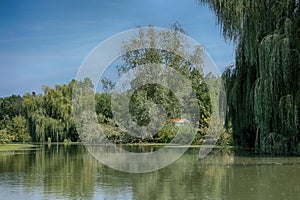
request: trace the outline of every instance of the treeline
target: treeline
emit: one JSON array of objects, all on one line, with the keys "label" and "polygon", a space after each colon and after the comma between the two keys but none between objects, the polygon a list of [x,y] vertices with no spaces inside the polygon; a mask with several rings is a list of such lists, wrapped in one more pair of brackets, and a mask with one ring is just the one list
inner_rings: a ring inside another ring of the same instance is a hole
[{"label": "treeline", "polygon": [[219,24],[222,29],[225,39],[231,40],[235,42],[237,46],[236,51],[236,59],[235,64],[227,69],[224,73],[228,101],[227,125],[233,129],[233,138],[236,145],[254,149],[258,152],[272,154],[300,154],[300,42],[300,23],[299,0],[287,0],[283,1],[275,0],[240,0],[236,1],[228,0],[198,0],[207,4],[215,12]]},{"label": "treeline", "polygon": [[[26,93],[24,96],[14,95],[8,97],[0,98],[0,143],[15,142],[73,142],[81,141],[76,129],[74,116],[72,114],[72,92],[74,84],[79,83],[73,79],[70,83],[62,85],[56,85],[53,89],[47,86],[43,87],[44,94]],[[177,134],[177,127],[170,122],[165,125],[154,137],[141,139],[134,137],[127,133],[119,129],[113,117],[111,107],[111,93],[95,93],[95,109],[98,121],[101,125],[108,139],[116,143],[154,142],[169,142]],[[130,104],[132,116],[139,119],[139,123],[147,123],[148,118],[146,112],[146,106],[141,99],[136,99]],[[199,126],[199,131],[194,143],[200,143],[201,131],[204,127],[208,126],[207,122],[209,118],[205,119],[203,115],[201,119],[206,122]],[[86,79],[80,84],[93,85],[89,79]],[[170,112],[169,120],[176,117],[175,112]]]},{"label": "treeline", "polygon": [[[203,71],[202,48],[198,46],[194,49],[189,49],[189,46],[182,37],[183,30],[180,24],[176,23],[171,26],[173,31],[165,31],[157,34],[153,28],[144,29],[140,28],[139,33],[122,47],[124,53],[117,67],[119,78],[130,70],[135,70],[135,77],[129,83],[131,89],[127,92],[131,95],[129,103],[129,113],[122,113],[122,121],[116,122],[112,112],[112,90],[116,85],[116,80],[111,80],[102,76],[102,93],[93,93],[94,86],[91,80],[87,78],[79,82],[74,80],[67,84],[57,85],[53,88],[47,86],[43,87],[44,95],[39,95],[26,93],[23,97],[14,95],[0,99],[0,142],[46,142],[81,141],[77,130],[81,130],[73,114],[79,112],[79,116],[87,114],[85,107],[89,109],[95,103],[95,109],[97,120],[96,124],[100,123],[106,137],[115,143],[157,142],[162,143],[168,143],[175,137],[178,131],[172,120],[189,116],[189,120],[198,130],[194,138],[193,144],[201,144],[209,132],[220,131],[224,123],[217,123],[219,118],[216,111],[214,117],[213,128],[209,128],[212,117],[212,110],[218,110],[219,104],[219,94],[221,90],[221,77],[214,77],[211,73],[204,76]],[[153,104],[162,106],[165,111],[165,118],[163,122],[163,127],[156,132],[149,135],[141,133],[141,137],[132,137],[132,131],[144,129],[134,129],[136,125],[140,127],[147,126],[151,123],[161,120],[158,113],[154,113],[156,119],[151,118]],[[224,133],[218,138],[221,133],[209,133],[210,139],[219,139],[220,144],[231,144],[230,134]],[[167,83],[167,87],[161,84],[152,83],[154,77],[158,77],[159,81]],[[84,131],[91,132],[95,123],[88,126],[83,127]],[[93,142],[96,133],[90,133],[85,136]],[[169,46],[172,52],[164,50],[163,46]],[[167,70],[165,79],[160,73]],[[124,122],[127,129],[118,127]],[[131,119],[134,123],[128,124],[126,119]],[[117,103],[115,109],[123,110]],[[185,94],[188,88],[192,89],[190,93]],[[189,62],[185,57],[192,59],[193,63]],[[76,96],[81,98],[82,102],[78,102]],[[181,104],[177,97],[183,97]],[[124,98],[120,96],[120,106]],[[182,82],[178,83],[179,79],[175,77],[181,77]],[[141,69],[140,66],[150,65]],[[88,98],[89,94],[95,99]],[[89,113],[86,119],[91,118]],[[74,98],[76,103],[74,108]]]}]

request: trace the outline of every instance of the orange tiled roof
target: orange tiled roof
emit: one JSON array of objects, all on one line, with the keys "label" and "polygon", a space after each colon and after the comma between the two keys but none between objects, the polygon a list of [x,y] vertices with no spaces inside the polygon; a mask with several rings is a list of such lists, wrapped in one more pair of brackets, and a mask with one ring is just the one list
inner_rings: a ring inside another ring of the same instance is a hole
[{"label": "orange tiled roof", "polygon": [[180,118],[176,118],[178,119],[172,119],[168,121],[174,123],[181,121],[179,120],[183,120]]}]

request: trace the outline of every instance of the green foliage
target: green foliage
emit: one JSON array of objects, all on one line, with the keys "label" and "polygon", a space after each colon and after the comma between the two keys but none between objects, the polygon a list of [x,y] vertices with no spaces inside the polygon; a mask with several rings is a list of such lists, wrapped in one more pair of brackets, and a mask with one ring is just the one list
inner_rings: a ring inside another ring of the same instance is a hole
[{"label": "green foliage", "polygon": [[24,113],[24,102],[22,97],[20,96],[13,95],[8,97],[2,98],[0,100],[0,128],[1,132],[0,133],[0,142],[4,143],[11,142],[26,142],[31,140],[29,134],[27,121],[23,115]]},{"label": "green foliage", "polygon": [[218,22],[222,28],[225,39],[231,39],[237,44],[235,65],[227,69],[223,75],[225,82],[228,106],[227,123],[228,127],[232,126],[234,143],[245,147],[255,148],[259,152],[280,154],[293,153],[300,154],[298,148],[300,141],[300,135],[299,116],[300,110],[299,106],[300,78],[300,39],[299,41],[300,25],[299,2],[295,0],[277,1],[253,0],[240,0],[236,1],[226,0],[200,0],[200,2],[207,3],[217,16]]},{"label": "green foliage", "polygon": [[97,94],[99,93],[95,94],[95,102],[96,100],[95,110],[98,115],[101,114],[106,118],[112,118],[111,103],[111,94],[107,93],[105,93]]},{"label": "green foliage", "polygon": [[[37,95],[34,93],[31,94],[27,93],[22,97],[13,95],[9,97],[1,99],[1,109],[2,107],[0,118],[0,125],[2,141],[6,142],[10,141],[17,142],[26,142],[30,141],[39,142],[45,142],[49,140],[56,142],[62,142],[65,138],[74,141],[78,141],[79,138],[75,126],[73,117],[71,116],[72,102],[72,91],[75,81],[71,81],[68,85],[56,85],[54,89],[46,86],[44,88],[44,95]],[[91,84],[87,82],[86,84]]]},{"label": "green foliage", "polygon": [[150,106],[154,103],[163,106],[167,113],[167,118],[172,119],[177,119],[180,115],[180,109],[178,100],[174,94],[167,88],[160,85],[154,84],[146,84],[134,91],[129,104],[129,111],[131,114],[134,121],[136,121],[139,126],[145,126],[149,124],[151,120],[148,114]]},{"label": "green foliage", "polygon": [[[94,94],[92,81],[87,78],[81,81],[74,80],[67,84],[61,85],[57,85],[53,88],[46,86],[43,87],[44,94],[38,95],[34,93],[31,94],[27,93],[22,97],[14,95],[10,97],[0,99],[0,118],[1,142],[9,142],[13,141],[22,142],[30,141],[37,142],[56,142],[71,141],[75,142],[80,140],[78,132],[83,133],[82,138],[88,141],[93,142],[100,140],[97,130],[98,124],[89,122],[98,120],[107,138],[115,143],[154,142],[170,142],[177,133],[178,128],[173,124],[168,124],[162,128],[158,134],[154,135],[146,135],[140,138],[136,138],[118,127],[114,120],[111,105],[111,91],[115,84],[114,82],[106,78],[101,79],[104,93]],[[156,108],[152,109],[154,104],[159,105],[166,111],[166,120],[180,118],[182,113],[194,110],[196,108],[192,105],[199,105],[200,116],[193,116],[193,120],[199,124],[199,130],[204,134],[210,123],[211,111],[214,106],[211,103],[211,94],[206,83],[213,77],[204,77],[201,69],[203,62],[201,58],[203,51],[201,47],[197,47],[192,54],[189,52],[190,58],[194,62],[192,64],[182,57],[190,50],[180,34],[184,32],[181,26],[176,22],[171,28],[176,32],[165,31],[159,35],[151,28],[146,31],[141,28],[138,36],[127,43],[124,43],[123,50],[125,52],[123,56],[123,65],[118,65],[118,72],[120,76],[129,70],[134,69],[139,65],[159,63],[164,68],[170,67],[187,79],[190,80],[193,91],[197,97],[196,102],[191,102],[191,98],[187,97],[183,99],[188,106],[182,108],[175,94],[180,95],[185,88],[178,87],[178,79],[170,80],[171,84],[176,91],[172,91],[168,88],[157,84],[146,84],[140,87],[139,84],[140,79],[144,79],[146,72],[142,70],[138,71],[135,79],[130,82],[133,89],[131,98],[129,104],[129,112],[133,120],[140,126],[147,126],[150,122],[150,115],[154,112],[158,112]],[[143,43],[151,48],[132,50]],[[169,48],[173,52],[168,52],[164,50],[160,50],[157,45],[161,45]],[[185,140],[185,134],[182,134],[182,140]],[[95,101],[89,97],[95,97]],[[78,126],[75,127],[75,119]],[[190,131],[186,131],[188,137]],[[79,119],[73,116],[80,116]],[[196,136],[197,140],[201,138]],[[96,114],[92,111],[96,110]]]},{"label": "green foliage", "polygon": [[0,120],[3,120],[6,115],[11,119],[12,118],[18,115],[23,114],[24,109],[24,105],[22,97],[18,95],[13,95],[8,97],[2,98],[0,98]]},{"label": "green foliage", "polygon": [[168,123],[170,124],[165,125],[158,133],[158,136],[157,141],[164,143],[170,143],[171,140],[175,137],[178,132],[178,127],[173,125],[173,124]]},{"label": "green foliage", "polygon": [[14,117],[11,122],[12,122],[8,128],[7,129],[10,134],[14,136],[13,142],[14,141],[19,142],[27,142],[31,141],[31,140],[28,129],[27,122],[24,116],[19,115],[15,117]]},{"label": "green foliage", "polygon": [[[140,27],[138,35],[133,38],[122,47],[123,54],[122,59],[123,63],[117,66],[119,77],[130,70],[135,69],[136,74],[135,79],[130,82],[132,93],[129,104],[129,111],[132,119],[140,126],[147,126],[151,121],[149,113],[154,104],[159,105],[166,111],[166,120],[180,118],[183,111],[180,107],[180,104],[174,93],[175,92],[180,93],[177,80],[170,80],[175,87],[172,88],[179,91],[171,91],[170,89],[157,84],[146,84],[141,87],[138,85],[148,78],[147,73],[154,74],[158,73],[151,68],[143,69],[137,67],[149,64],[159,64],[164,69],[169,67],[175,70],[187,79],[191,81],[193,91],[196,95],[199,108],[200,116],[194,116],[199,125],[199,130],[204,132],[209,125],[211,114],[211,102],[209,90],[202,72],[202,55],[203,51],[201,47],[192,50],[192,56],[188,45],[184,40],[181,34],[185,32],[179,23],[174,23],[171,28],[176,32],[166,31],[158,34],[150,26],[147,30]],[[109,104],[104,97],[115,84],[106,78],[102,79],[104,93],[98,97],[98,102],[101,102],[96,110],[101,114],[99,121],[105,122],[105,118],[110,118],[110,110],[105,107]],[[159,133],[162,135],[148,138],[142,138],[145,142],[146,140],[164,142],[169,141],[172,137],[171,131],[173,130],[172,126],[164,129]],[[186,103],[188,106],[183,109],[196,109],[192,106],[196,103]],[[193,64],[181,56],[188,55],[193,60]],[[160,50],[167,48],[173,51]],[[184,101],[189,102],[189,97]],[[126,118],[128,116],[122,116]],[[164,134],[161,132],[167,132]]]},{"label": "green foliage", "polygon": [[4,130],[0,130],[0,143],[8,143],[13,141],[15,137],[12,135],[8,133],[6,129],[2,129]]},{"label": "green foliage", "polygon": [[72,85],[75,82],[71,82],[67,85],[56,85],[54,89],[46,86],[43,88],[44,92],[44,96],[38,95],[40,96],[31,95],[27,94],[24,96],[26,109],[26,113],[29,120],[30,127],[30,131],[33,141],[43,142],[48,140],[48,138],[51,138],[51,141],[58,142],[62,142],[65,138],[69,138],[71,135],[76,134],[72,128],[74,125],[72,122],[71,111],[72,103],[71,105],[72,93]]},{"label": "green foliage", "polygon": [[232,134],[231,132],[227,131],[224,130],[221,134],[217,142],[217,145],[222,146],[229,146],[233,145],[233,141]]},{"label": "green foliage", "polygon": [[14,142],[27,142],[31,141],[31,138],[29,134],[28,125],[25,117],[20,115],[16,116],[11,119],[7,116],[9,115],[5,115],[4,120],[2,121],[4,125],[0,131],[0,141],[1,143]]}]

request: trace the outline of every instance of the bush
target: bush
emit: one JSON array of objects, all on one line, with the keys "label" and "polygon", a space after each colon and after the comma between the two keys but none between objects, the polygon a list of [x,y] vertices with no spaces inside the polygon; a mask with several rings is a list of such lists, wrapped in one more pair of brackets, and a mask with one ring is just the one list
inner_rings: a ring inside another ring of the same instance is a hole
[{"label": "bush", "polygon": [[169,143],[176,135],[178,131],[178,127],[174,126],[176,125],[170,124],[168,124],[164,126],[158,133],[158,138],[156,139],[158,142],[165,143]]},{"label": "bush", "polygon": [[14,136],[9,134],[6,130],[5,128],[4,130],[0,130],[0,143],[5,143],[12,142],[14,140]]}]

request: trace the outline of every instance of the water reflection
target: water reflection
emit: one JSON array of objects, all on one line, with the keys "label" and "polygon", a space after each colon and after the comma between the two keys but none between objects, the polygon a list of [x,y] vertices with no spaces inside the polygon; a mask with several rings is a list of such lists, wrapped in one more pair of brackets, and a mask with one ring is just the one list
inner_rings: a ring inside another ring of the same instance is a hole
[{"label": "water reflection", "polygon": [[80,145],[45,145],[37,150],[20,152],[15,154],[0,155],[0,189],[3,199],[120,199],[297,199],[300,195],[300,157],[269,157],[239,156],[231,149],[217,149],[202,159],[198,158],[199,149],[195,148],[189,149],[184,156],[171,165],[158,171],[145,174],[133,174],[117,171],[103,165],[88,154],[84,146]]},{"label": "water reflection", "polygon": [[77,197],[88,198],[92,197],[94,191],[94,187],[96,179],[95,175],[97,172],[97,161],[87,155],[85,150],[82,146],[61,145],[43,146],[40,150],[28,153],[6,156],[0,156],[1,168],[0,167],[1,177],[6,178],[1,182],[8,185],[11,183],[23,189],[27,193],[33,193],[40,192],[46,195],[53,195],[59,197]]}]

